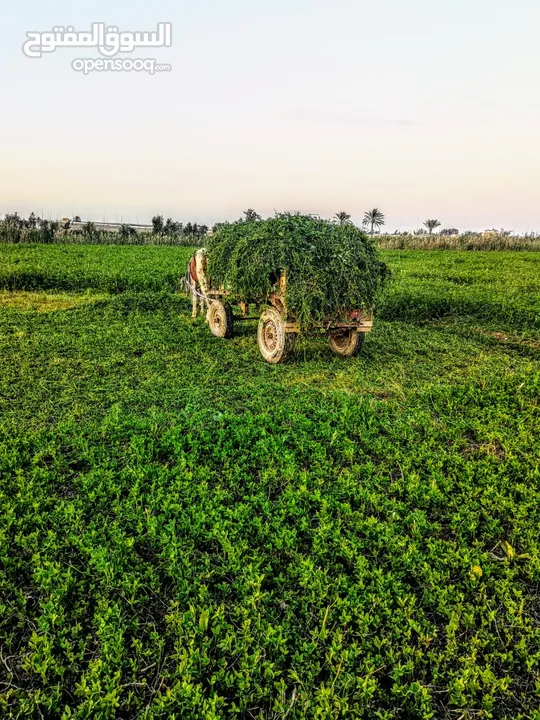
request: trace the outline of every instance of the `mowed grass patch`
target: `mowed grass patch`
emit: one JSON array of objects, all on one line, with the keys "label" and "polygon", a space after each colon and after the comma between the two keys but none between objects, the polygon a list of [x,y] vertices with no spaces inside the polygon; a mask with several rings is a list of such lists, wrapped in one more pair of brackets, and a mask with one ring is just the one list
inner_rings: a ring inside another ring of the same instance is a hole
[{"label": "mowed grass patch", "polygon": [[61,310],[68,310],[72,309],[104,300],[107,296],[103,294],[90,294],[44,293],[20,291],[10,291],[0,290],[0,306],[2,306],[26,312],[51,312]]},{"label": "mowed grass patch", "polygon": [[[388,291],[396,309],[412,295],[407,276],[441,269],[441,285],[473,289],[462,305],[454,294],[451,314],[436,314],[432,280],[410,277],[426,314],[391,314],[385,297],[361,356],[344,361],[332,354],[324,337],[305,337],[293,362],[283,366],[266,365],[256,347],[256,323],[244,323],[230,342],[212,337],[202,318],[191,320],[189,301],[158,285],[157,290],[144,289],[131,247],[123,267],[135,266],[125,288],[100,302],[66,312],[24,313],[0,306],[0,633],[4,663],[0,662],[3,717],[176,717],[184,718],[536,718],[539,700],[540,375],[537,356],[517,342],[501,342],[489,333],[538,341],[534,320],[539,295],[528,298],[525,313],[513,284],[535,284],[535,269],[518,255],[519,273],[505,265],[514,262],[502,253],[498,262],[504,278],[488,293],[481,281],[459,286],[445,278],[445,253],[389,256],[396,283]],[[72,282],[83,290],[86,271],[74,263],[65,269]],[[506,294],[514,297],[521,310],[512,316],[500,313]],[[156,259],[153,282],[171,272],[167,262]],[[492,300],[490,315],[482,319],[484,300]]]}]

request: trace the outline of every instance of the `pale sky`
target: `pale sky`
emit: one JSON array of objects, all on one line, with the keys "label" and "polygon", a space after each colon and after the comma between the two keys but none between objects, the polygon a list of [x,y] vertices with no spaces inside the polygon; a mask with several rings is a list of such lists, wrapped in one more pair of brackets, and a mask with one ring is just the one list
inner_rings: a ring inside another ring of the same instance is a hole
[{"label": "pale sky", "polygon": [[[424,0],[274,0],[126,1],[4,0],[0,33],[0,212],[36,213],[51,217],[80,215],[95,220],[145,222],[158,212],[182,221],[212,222],[237,218],[249,206],[265,216],[276,210],[299,210],[327,217],[345,209],[359,222],[367,208],[378,207],[387,215],[387,230],[415,228],[427,218],[437,217],[444,226],[481,230],[491,227],[540,232],[540,4],[537,0],[454,0],[446,3]],[[50,31],[55,24],[88,31],[92,22],[103,22],[123,30],[155,30],[158,21],[173,23],[173,47],[135,51],[130,57],[151,57],[173,66],[172,72],[152,76],[133,72],[79,74],[70,67],[73,58],[99,57],[95,49],[60,48],[40,59],[29,59],[21,52],[27,31]]]}]

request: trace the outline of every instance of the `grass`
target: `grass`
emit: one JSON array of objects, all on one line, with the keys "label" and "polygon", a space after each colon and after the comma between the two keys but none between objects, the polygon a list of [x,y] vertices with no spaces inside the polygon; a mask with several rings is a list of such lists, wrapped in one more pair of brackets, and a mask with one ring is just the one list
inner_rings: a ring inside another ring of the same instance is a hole
[{"label": "grass", "polygon": [[57,244],[61,245],[72,244],[85,246],[90,245],[100,245],[159,246],[163,245],[188,247],[202,244],[204,234],[190,235],[177,232],[173,234],[156,234],[152,232],[131,232],[125,235],[118,231],[99,230],[94,228],[87,230],[76,229],[66,230],[54,227],[55,223],[50,223],[46,227],[36,228],[22,227],[0,220],[0,244]]},{"label": "grass", "polygon": [[376,237],[377,244],[381,249],[392,250],[398,249],[417,250],[486,251],[540,251],[540,234],[534,233],[513,236],[505,232],[488,231],[484,233],[467,232],[456,235],[451,235],[438,233],[433,235],[416,235],[412,234],[382,235]]},{"label": "grass", "polygon": [[539,536],[540,510],[539,371],[540,255],[523,253],[384,252],[395,279],[378,306],[375,326],[360,357],[346,361],[332,355],[323,337],[303,339],[296,360],[282,367],[263,364],[256,347],[254,323],[244,323],[230,342],[212,337],[203,321],[189,318],[189,301],[173,292],[190,253],[184,249],[141,247],[0,247],[2,298],[12,292],[79,298],[87,292],[106,296],[67,311],[34,312],[0,303],[0,479],[0,709],[3,717],[154,718],[540,718]]},{"label": "grass", "polygon": [[519,334],[540,330],[540,260],[535,253],[496,253],[492,252],[476,253],[435,251],[429,254],[422,251],[387,252],[382,254],[394,267],[394,282],[386,294],[381,310],[383,317],[389,319],[410,319],[416,321],[428,321],[443,318],[476,319],[485,323],[495,323],[496,327],[511,328],[512,332]]},{"label": "grass", "polygon": [[0,247],[2,262],[0,266],[0,288],[9,290],[40,291],[46,290],[83,292],[89,290],[117,293],[128,291],[174,292],[177,288],[179,276],[184,274],[192,250],[183,248],[147,246],[89,245],[6,245]]},{"label": "grass", "polygon": [[[150,232],[140,232],[124,235],[116,231],[96,230],[90,231],[54,229],[50,226],[40,229],[21,227],[0,220],[0,244],[76,244],[84,246],[89,244],[106,245],[121,245],[180,246],[203,245],[205,235],[157,234]],[[507,231],[490,230],[485,232],[464,231],[458,234],[449,234],[438,232],[431,235],[427,234],[401,233],[375,235],[375,241],[381,249],[390,250],[403,249],[412,250],[523,251],[540,251],[540,234],[535,232],[514,235]]]}]

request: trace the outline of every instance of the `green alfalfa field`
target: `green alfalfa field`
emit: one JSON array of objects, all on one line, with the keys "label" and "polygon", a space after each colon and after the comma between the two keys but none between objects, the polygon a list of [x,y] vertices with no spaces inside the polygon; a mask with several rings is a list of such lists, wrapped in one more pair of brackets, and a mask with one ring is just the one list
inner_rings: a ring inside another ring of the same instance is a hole
[{"label": "green alfalfa field", "polygon": [[272,367],[263,363],[256,345],[256,324],[243,323],[232,340],[214,339],[202,319],[191,320],[189,300],[176,292],[190,252],[182,247],[14,246],[0,247],[0,716],[4,718],[137,718],[298,720],[306,718],[540,718],[540,365],[540,253],[396,251],[382,253],[394,276],[378,303],[374,328],[359,357],[346,360],[333,355],[324,338],[304,338],[292,363]]}]

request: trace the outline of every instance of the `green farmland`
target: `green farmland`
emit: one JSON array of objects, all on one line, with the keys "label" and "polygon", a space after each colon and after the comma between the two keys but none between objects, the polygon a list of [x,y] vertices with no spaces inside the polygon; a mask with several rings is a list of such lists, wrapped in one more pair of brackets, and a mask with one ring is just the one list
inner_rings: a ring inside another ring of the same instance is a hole
[{"label": "green farmland", "polygon": [[265,365],[256,346],[256,323],[242,323],[231,341],[213,338],[202,319],[190,319],[190,301],[176,292],[191,250],[172,247],[52,245],[0,247],[0,717],[4,718],[139,718],[291,720],[342,718],[540,719],[540,252],[384,251],[382,255],[394,275],[377,308],[374,327],[359,357],[345,360],[332,354],[323,336],[301,339],[295,359],[286,365]]}]

